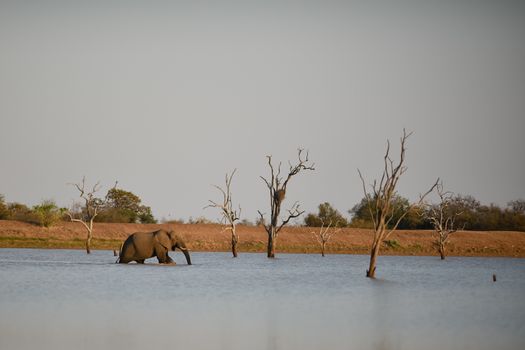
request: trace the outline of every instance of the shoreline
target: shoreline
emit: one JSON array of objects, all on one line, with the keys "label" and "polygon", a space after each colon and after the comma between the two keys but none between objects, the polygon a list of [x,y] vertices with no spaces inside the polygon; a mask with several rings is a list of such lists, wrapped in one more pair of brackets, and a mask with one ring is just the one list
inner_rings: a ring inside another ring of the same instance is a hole
[{"label": "shoreline", "polygon": [[[0,245],[0,251],[3,249],[11,249],[46,250],[72,250],[85,251],[85,248],[71,247],[55,247],[51,246],[45,247],[37,247],[33,246],[29,247],[21,246],[4,246]],[[455,254],[447,254],[445,258],[493,258],[516,259],[524,259],[525,256],[490,255],[476,254],[467,255]],[[381,250],[379,256],[396,256],[401,257],[405,256],[424,257],[433,257],[438,258],[440,257],[438,253],[432,254],[398,253],[385,250],[386,251]],[[303,251],[276,251],[276,259],[280,255],[296,254],[313,255],[321,255],[320,251],[305,252]],[[370,253],[358,252],[337,252],[325,251],[325,256],[336,255],[351,255],[370,256]],[[191,253],[220,253],[231,254],[231,251],[207,250],[191,250]],[[239,256],[246,254],[266,254],[266,251],[237,251]],[[95,248],[91,247],[91,251],[109,252],[113,257],[113,250],[108,248]],[[168,252],[172,255],[180,252],[180,250]]]},{"label": "shoreline", "polygon": [[[122,241],[132,232],[151,231],[161,228],[174,230],[184,238],[189,248],[195,252],[231,252],[230,245],[231,236],[222,230],[223,225],[215,224],[141,224],[95,223],[94,228],[92,246],[92,250],[119,250]],[[85,231],[79,223],[61,222],[51,228],[44,228],[21,222],[5,220],[0,220],[0,248],[70,249],[85,249]],[[508,257],[525,258],[525,232],[503,231],[462,231],[452,234],[447,249],[447,256]],[[437,256],[433,243],[432,231],[418,230],[400,230],[393,233],[388,243],[382,246],[380,255],[409,256]],[[309,254],[320,254],[320,248],[312,232],[317,228],[305,227],[285,227],[277,239],[276,253]],[[349,254],[368,255],[373,233],[368,229],[345,228],[327,244],[326,254]],[[266,253],[267,234],[262,227],[238,225],[239,240],[238,253]]]}]

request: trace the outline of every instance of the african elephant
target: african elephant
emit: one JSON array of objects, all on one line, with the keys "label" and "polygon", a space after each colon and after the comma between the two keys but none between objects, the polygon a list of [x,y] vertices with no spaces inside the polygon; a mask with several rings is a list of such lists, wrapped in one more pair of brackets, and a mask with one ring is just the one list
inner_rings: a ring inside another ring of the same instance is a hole
[{"label": "african elephant", "polygon": [[121,248],[119,256],[118,263],[127,263],[134,261],[142,265],[146,259],[156,256],[160,264],[176,264],[169,256],[168,251],[178,248],[183,252],[186,258],[188,265],[191,265],[191,261],[189,253],[185,243],[180,236],[176,235],[173,231],[168,231],[162,229],[152,232],[137,232],[130,235],[124,242]]}]

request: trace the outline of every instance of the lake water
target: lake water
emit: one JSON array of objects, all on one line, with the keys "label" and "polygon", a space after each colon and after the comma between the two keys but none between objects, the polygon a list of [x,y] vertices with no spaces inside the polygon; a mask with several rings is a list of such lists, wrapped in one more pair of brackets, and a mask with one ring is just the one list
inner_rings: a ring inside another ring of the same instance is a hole
[{"label": "lake water", "polygon": [[[60,250],[0,249],[0,349],[153,349],[159,347],[167,349],[399,349],[525,349],[525,259],[487,258],[448,258],[444,262],[435,257],[379,257],[376,281],[364,277],[369,257],[354,255],[332,255],[326,256],[281,254],[274,260],[267,259],[264,254],[241,254],[236,260],[226,253],[192,253],[193,266],[187,266],[181,252],[171,253],[178,266],[158,266],[153,258],[147,265],[119,265],[110,251],[96,251],[89,256],[82,251]],[[497,274],[497,282],[492,281],[492,274]]]}]

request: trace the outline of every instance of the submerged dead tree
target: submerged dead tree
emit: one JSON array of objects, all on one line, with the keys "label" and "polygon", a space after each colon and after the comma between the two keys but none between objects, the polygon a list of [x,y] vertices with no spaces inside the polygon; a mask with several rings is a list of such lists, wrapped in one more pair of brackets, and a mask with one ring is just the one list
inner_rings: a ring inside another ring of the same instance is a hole
[{"label": "submerged dead tree", "polygon": [[231,246],[233,257],[237,257],[237,245],[239,240],[238,236],[236,232],[236,223],[240,218],[241,208],[239,205],[238,211],[233,209],[231,190],[231,183],[236,170],[235,168],[231,174],[226,174],[225,179],[225,189],[215,185],[213,186],[216,188],[222,193],[223,197],[222,203],[218,203],[209,199],[210,204],[206,208],[210,207],[219,209],[221,213],[221,222],[227,225],[224,230],[231,230]]},{"label": "submerged dead tree", "polygon": [[439,178],[425,194],[421,195],[419,201],[410,205],[401,214],[395,215],[394,210],[393,200],[396,194],[396,188],[400,178],[404,174],[407,169],[405,165],[406,141],[412,133],[407,133],[404,128],[400,143],[400,159],[396,165],[390,157],[390,143],[387,139],[387,146],[384,158],[384,167],[379,183],[376,179],[370,186],[372,193],[369,193],[364,179],[359,169],[358,172],[361,179],[368,209],[373,223],[374,235],[371,248],[369,268],[366,273],[366,277],[375,278],[376,262],[381,245],[396,229],[405,216],[411,211],[420,206],[424,199],[436,186],[439,180]]},{"label": "submerged dead tree", "polygon": [[296,201],[288,211],[286,219],[280,219],[280,215],[281,207],[286,195],[287,186],[292,177],[304,170],[314,170],[314,164],[309,165],[308,152],[303,156],[303,149],[298,149],[298,161],[295,165],[289,164],[289,170],[285,179],[281,175],[281,163],[279,163],[276,172],[273,166],[271,156],[267,156],[271,177],[268,179],[262,176],[260,177],[265,183],[269,191],[270,207],[270,221],[265,220],[265,214],[258,210],[262,223],[269,222],[264,226],[268,236],[267,254],[268,258],[275,258],[275,250],[276,240],[280,231],[291,219],[296,218],[305,213],[300,208],[299,203]]},{"label": "submerged dead tree", "polygon": [[[94,194],[100,190],[100,183],[98,182],[90,189],[92,190],[86,189],[85,181],[85,177],[83,177],[81,183],[77,183],[71,184],[80,192],[79,197],[83,200],[83,204],[77,212],[72,212],[72,210],[68,210],[67,214],[72,222],[79,222],[87,229],[86,246],[87,255],[91,253],[91,242],[93,235],[93,223],[95,218],[107,202],[107,194],[105,199],[96,198]],[[116,182],[114,188],[115,188],[117,184]]]},{"label": "submerged dead tree", "polygon": [[333,235],[341,231],[341,228],[337,228],[337,222],[333,224],[331,219],[326,226],[323,220],[322,224],[318,231],[312,231],[312,233],[317,240],[320,245],[321,249],[321,254],[323,258],[325,255],[325,251],[327,243],[331,239]]},{"label": "submerged dead tree", "polygon": [[453,193],[448,191],[444,191],[442,182],[439,182],[435,188],[439,198],[439,203],[429,206],[425,214],[433,226],[436,238],[434,243],[439,253],[442,260],[444,260],[446,256],[445,251],[445,246],[448,241],[450,235],[458,230],[455,226],[455,220],[462,213],[454,210],[452,203]]}]

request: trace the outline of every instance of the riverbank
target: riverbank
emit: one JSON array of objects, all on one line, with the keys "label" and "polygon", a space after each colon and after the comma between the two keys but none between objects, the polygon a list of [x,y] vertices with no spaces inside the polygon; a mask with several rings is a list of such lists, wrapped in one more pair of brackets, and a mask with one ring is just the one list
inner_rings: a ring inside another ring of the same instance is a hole
[{"label": "riverbank", "polygon": [[[230,232],[223,231],[223,226],[216,224],[141,224],[95,223],[92,249],[101,249],[118,250],[122,241],[133,232],[154,230],[160,228],[173,229],[184,237],[190,249],[194,251],[230,251]],[[0,219],[0,248],[53,248],[84,249],[86,232],[80,223],[62,222],[50,228],[40,227],[21,222]],[[525,257],[525,232],[491,231],[487,232],[471,231],[463,231],[452,234],[448,246],[448,256],[482,256]],[[381,255],[436,255],[433,245],[432,231],[418,230],[402,230],[394,232],[387,243],[381,250]],[[347,228],[335,234],[327,246],[327,254],[368,254],[372,238],[372,230]],[[283,228],[278,238],[277,253],[319,253],[319,245],[312,233],[317,228],[297,227]],[[240,237],[238,248],[239,252],[265,252],[267,237],[263,227],[245,226],[239,225],[237,230]]]}]

